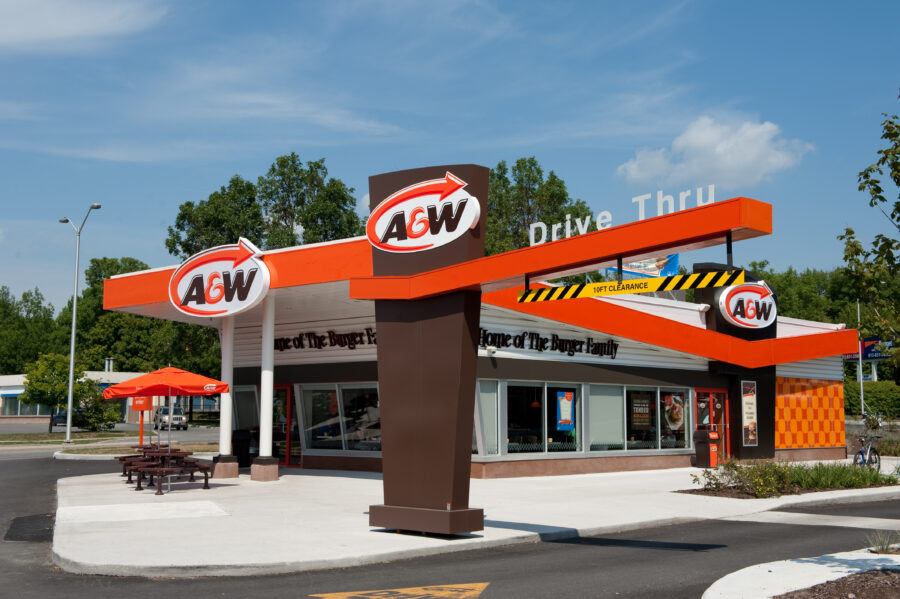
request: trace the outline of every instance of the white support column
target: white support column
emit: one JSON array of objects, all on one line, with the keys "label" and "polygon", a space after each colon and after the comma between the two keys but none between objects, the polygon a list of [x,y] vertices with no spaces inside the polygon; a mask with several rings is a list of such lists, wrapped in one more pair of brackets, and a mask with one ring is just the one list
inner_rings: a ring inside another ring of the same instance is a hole
[{"label": "white support column", "polygon": [[220,395],[219,409],[220,413],[219,449],[219,455],[231,455],[232,451],[231,439],[233,424],[233,409],[232,405],[233,390],[234,320],[230,315],[221,319],[220,333],[221,361],[221,380],[228,384],[229,390]]},{"label": "white support column", "polygon": [[275,312],[274,297],[270,292],[263,301],[260,394],[260,437],[259,458],[272,457],[273,398],[274,372],[274,330]]}]

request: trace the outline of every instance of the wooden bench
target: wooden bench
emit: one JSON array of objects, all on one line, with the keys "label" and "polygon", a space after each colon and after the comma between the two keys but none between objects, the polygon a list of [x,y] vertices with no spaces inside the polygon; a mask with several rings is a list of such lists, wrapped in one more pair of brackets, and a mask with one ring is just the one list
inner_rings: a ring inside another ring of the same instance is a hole
[{"label": "wooden bench", "polygon": [[141,479],[144,474],[149,475],[148,487],[157,486],[157,495],[162,495],[162,478],[178,475],[189,475],[189,482],[197,482],[193,474],[200,472],[204,477],[203,489],[209,490],[209,477],[211,473],[211,465],[194,462],[186,463],[179,465],[164,466],[155,462],[150,464],[142,464],[134,466],[133,471],[138,471],[139,473],[137,490],[142,490],[141,483]]},{"label": "wooden bench", "polygon": [[141,491],[141,480],[144,476],[140,469],[145,466],[151,466],[160,463],[154,460],[142,459],[144,460],[134,460],[125,463],[125,470],[128,474],[128,479],[124,483],[130,485],[135,481],[131,480],[131,474],[137,473],[138,477],[138,490]]},{"label": "wooden bench", "polygon": [[[154,476],[156,479],[156,495],[163,495],[162,489],[164,477],[182,473],[184,467],[176,466],[168,466],[154,465],[140,468],[141,472],[147,473],[150,478],[148,485],[148,487],[154,487]],[[138,482],[138,487],[140,487],[140,476]]]},{"label": "wooden bench", "polygon": [[195,481],[194,474],[196,471],[204,475],[204,483],[202,488],[207,490],[210,488],[208,482],[211,471],[211,464],[194,461],[189,462],[185,461],[184,469],[189,472],[190,476],[189,480],[193,482]]},{"label": "wooden bench", "polygon": [[133,454],[135,455],[118,456],[116,459],[121,463],[123,467],[122,474],[123,477],[127,475],[127,465],[129,461],[143,460],[144,458],[143,454]]}]

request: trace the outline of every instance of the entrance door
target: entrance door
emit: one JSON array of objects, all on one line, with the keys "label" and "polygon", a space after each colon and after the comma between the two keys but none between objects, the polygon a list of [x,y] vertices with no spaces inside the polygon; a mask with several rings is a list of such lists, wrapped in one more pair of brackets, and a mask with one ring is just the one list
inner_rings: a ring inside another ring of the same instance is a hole
[{"label": "entrance door", "polygon": [[728,457],[729,436],[728,425],[729,421],[728,398],[727,390],[722,389],[695,389],[695,421],[697,425],[697,430],[711,430],[719,433],[718,452],[720,459]]},{"label": "entrance door", "polygon": [[293,396],[292,385],[275,385],[273,391],[273,425],[272,438],[275,452],[281,466],[288,466],[301,467],[301,444],[299,438],[299,429],[293,405]]}]

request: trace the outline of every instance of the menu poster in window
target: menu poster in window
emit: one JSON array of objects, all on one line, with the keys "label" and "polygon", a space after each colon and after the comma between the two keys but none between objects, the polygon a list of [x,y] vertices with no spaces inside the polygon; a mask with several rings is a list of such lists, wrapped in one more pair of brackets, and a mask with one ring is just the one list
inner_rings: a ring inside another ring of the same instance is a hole
[{"label": "menu poster in window", "polygon": [[757,421],[757,386],[755,381],[741,381],[742,393],[742,413],[743,435],[743,446],[758,446]]},{"label": "menu poster in window", "polygon": [[557,431],[570,431],[574,430],[574,397],[575,395],[573,391],[557,391]]},{"label": "menu poster in window", "polygon": [[651,428],[650,407],[651,398],[648,396],[641,396],[636,394],[631,399],[631,428],[635,430],[648,430]]},{"label": "menu poster in window", "polygon": [[684,426],[684,399],[682,394],[666,394],[663,396],[664,404],[664,411],[666,427],[674,431],[681,430]]}]

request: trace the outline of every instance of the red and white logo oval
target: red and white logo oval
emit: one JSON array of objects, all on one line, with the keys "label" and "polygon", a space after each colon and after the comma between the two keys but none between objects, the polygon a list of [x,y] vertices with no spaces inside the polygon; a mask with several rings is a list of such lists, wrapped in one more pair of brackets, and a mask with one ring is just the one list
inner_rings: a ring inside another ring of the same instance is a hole
[{"label": "red and white logo oval", "polygon": [[173,274],[169,283],[169,300],[182,313],[194,316],[210,316],[219,317],[238,313],[254,306],[264,297],[269,288],[270,278],[268,269],[263,261],[257,257],[261,252],[248,240],[241,238],[237,244],[224,245],[199,252],[180,265]]},{"label": "red and white logo oval", "polygon": [[728,322],[742,328],[764,328],[774,323],[777,317],[777,308],[772,291],[764,281],[757,283],[749,283],[725,288],[719,298],[719,309],[721,313]]},{"label": "red and white logo oval", "polygon": [[444,178],[420,182],[397,191],[379,204],[371,213],[366,229],[367,236],[373,246],[391,252],[413,252],[431,249],[450,243],[478,225],[481,213],[481,208],[477,198],[471,195],[464,189],[468,184],[448,171]]}]

